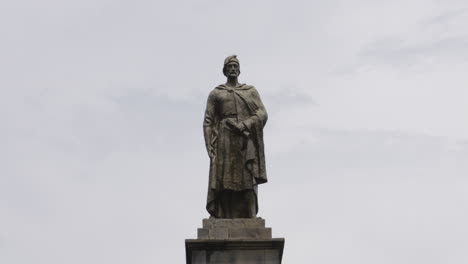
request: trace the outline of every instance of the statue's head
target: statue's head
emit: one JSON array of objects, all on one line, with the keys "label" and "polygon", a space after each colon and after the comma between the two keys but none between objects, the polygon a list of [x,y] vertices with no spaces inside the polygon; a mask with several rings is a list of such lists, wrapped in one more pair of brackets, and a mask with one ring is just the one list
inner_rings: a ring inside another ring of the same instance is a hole
[{"label": "statue's head", "polygon": [[237,55],[231,55],[233,56],[228,56],[224,61],[223,74],[227,77],[238,77],[240,74],[240,66],[238,58],[237,60]]}]

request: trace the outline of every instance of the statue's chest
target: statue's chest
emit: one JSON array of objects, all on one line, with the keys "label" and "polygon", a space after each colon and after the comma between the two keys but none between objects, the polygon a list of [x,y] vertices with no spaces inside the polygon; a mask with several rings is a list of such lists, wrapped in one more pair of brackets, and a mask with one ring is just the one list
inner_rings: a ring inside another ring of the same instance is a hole
[{"label": "statue's chest", "polygon": [[235,92],[223,91],[223,92],[219,94],[218,100],[221,113],[227,114],[226,113],[238,114],[242,115],[247,112],[246,111],[246,106],[244,100],[237,94]]}]

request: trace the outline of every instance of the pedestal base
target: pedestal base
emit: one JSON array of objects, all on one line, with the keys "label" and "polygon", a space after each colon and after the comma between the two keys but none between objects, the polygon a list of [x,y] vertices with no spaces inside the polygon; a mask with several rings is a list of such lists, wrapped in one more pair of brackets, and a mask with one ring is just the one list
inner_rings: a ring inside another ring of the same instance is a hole
[{"label": "pedestal base", "polygon": [[204,240],[194,239],[190,239],[186,240],[186,254],[187,264],[281,264],[284,245],[284,239],[280,238],[275,239],[261,240],[220,240],[208,239]]},{"label": "pedestal base", "polygon": [[188,239],[185,241],[186,249],[186,264],[281,264],[284,246],[284,238],[272,238],[271,233],[271,228],[266,228],[264,219],[257,219],[203,219],[203,227],[198,229],[198,239]]}]

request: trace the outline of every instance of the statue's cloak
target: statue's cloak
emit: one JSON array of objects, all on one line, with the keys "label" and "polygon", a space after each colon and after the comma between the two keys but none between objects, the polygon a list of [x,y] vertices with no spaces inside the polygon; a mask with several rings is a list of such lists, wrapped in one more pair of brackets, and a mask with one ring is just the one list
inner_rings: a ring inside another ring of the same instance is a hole
[{"label": "statue's cloak", "polygon": [[[209,94],[205,115],[204,124],[205,140],[208,151],[213,150],[214,154],[210,162],[210,168],[207,204],[206,208],[211,215],[217,216],[216,200],[220,191],[227,190],[237,191],[252,190],[257,194],[257,185],[267,183],[264,149],[263,130],[268,117],[265,108],[255,87],[243,84],[234,88],[223,85],[218,86]],[[235,133],[228,128],[226,122],[229,118],[238,123],[242,123],[247,129],[242,133]],[[256,212],[259,206],[255,200]]]}]

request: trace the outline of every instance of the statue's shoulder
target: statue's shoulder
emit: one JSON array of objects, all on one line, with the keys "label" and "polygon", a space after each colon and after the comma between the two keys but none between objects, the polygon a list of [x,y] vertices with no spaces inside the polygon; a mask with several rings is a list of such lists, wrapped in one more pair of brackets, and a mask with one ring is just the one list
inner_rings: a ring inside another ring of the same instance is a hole
[{"label": "statue's shoulder", "polygon": [[[232,90],[232,88],[230,88],[224,84],[220,84],[214,88],[210,94],[216,95],[217,94],[225,92],[229,90]],[[238,91],[248,92],[252,92],[256,91],[255,87],[253,85],[241,84],[234,89]]]},{"label": "statue's shoulder", "polygon": [[250,94],[252,93],[257,94],[258,92],[256,88],[254,87],[256,86],[250,85],[244,84],[244,85],[239,88],[239,89],[244,91],[245,92]]},{"label": "statue's shoulder", "polygon": [[210,95],[214,95],[218,94],[223,90],[222,85],[219,85],[215,87],[211,90]]},{"label": "statue's shoulder", "polygon": [[227,89],[225,84],[219,84],[221,85],[217,85],[213,90],[213,92],[221,90],[225,90]]},{"label": "statue's shoulder", "polygon": [[253,90],[251,89],[255,90],[255,87],[253,85],[243,84],[241,87],[241,89],[248,90]]}]

